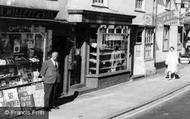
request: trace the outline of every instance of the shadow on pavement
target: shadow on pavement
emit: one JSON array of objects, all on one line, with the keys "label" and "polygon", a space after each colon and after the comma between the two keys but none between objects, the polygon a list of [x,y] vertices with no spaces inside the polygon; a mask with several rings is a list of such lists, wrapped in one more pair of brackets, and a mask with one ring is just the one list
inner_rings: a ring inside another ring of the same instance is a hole
[{"label": "shadow on pavement", "polygon": [[59,106],[65,104],[69,102],[71,102],[76,98],[78,97],[79,93],[78,91],[75,91],[74,94],[66,97],[59,98],[57,104]]}]

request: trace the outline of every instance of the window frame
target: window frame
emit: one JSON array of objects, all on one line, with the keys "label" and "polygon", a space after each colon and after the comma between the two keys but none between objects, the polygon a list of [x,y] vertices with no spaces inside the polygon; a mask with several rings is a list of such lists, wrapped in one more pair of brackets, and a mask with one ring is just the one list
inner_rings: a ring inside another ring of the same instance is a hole
[{"label": "window frame", "polygon": [[[145,12],[145,0],[135,0],[135,11]],[[141,3],[140,7],[138,7],[138,2],[142,2]]]},{"label": "window frame", "polygon": [[92,6],[101,7],[108,7],[108,0],[92,0]]},{"label": "window frame", "polygon": [[[154,42],[154,29],[152,28],[146,28],[144,34],[145,32],[144,39],[144,58],[145,60],[149,60],[153,59],[153,51],[154,53],[153,49],[154,45],[153,46]],[[150,52],[148,54],[150,55],[145,55],[148,53],[146,52]]]},{"label": "window frame", "polygon": [[[162,51],[165,52],[169,51],[169,46],[170,42],[169,44],[170,40],[170,26],[168,25],[164,25],[163,30],[163,40],[162,47]],[[165,39],[167,39],[168,40],[166,42]],[[166,38],[166,34],[167,36],[167,38]],[[168,44],[165,44],[166,43]],[[165,48],[165,46],[166,46],[166,47]],[[167,30],[167,31],[166,31],[166,30]],[[166,33],[167,32],[167,34]]]},{"label": "window frame", "polygon": [[[121,72],[125,72],[130,70],[128,63],[129,63],[129,40],[130,28],[129,30],[128,26],[121,26],[115,25],[103,26],[103,25],[99,27],[96,34],[97,34],[97,38],[96,42],[98,45],[98,47],[96,47],[96,51],[94,53],[91,47],[89,47],[89,55],[88,62],[91,63],[88,67],[88,73],[86,73],[90,76],[101,76],[105,75],[116,74]],[[117,64],[117,65],[113,62],[119,62],[122,64]],[[92,59],[94,59],[96,56],[96,61],[93,62]],[[120,29],[119,32],[115,32],[119,29]],[[116,50],[115,49],[116,47],[120,48]],[[95,71],[96,68],[96,73]],[[110,31],[111,29],[111,33]]]},{"label": "window frame", "polygon": [[182,47],[183,43],[182,45],[183,40],[182,42],[183,39],[182,38],[183,31],[183,27],[182,26],[178,26],[178,30],[177,41],[177,50],[180,51],[181,51],[183,46]]},{"label": "window frame", "polygon": [[[143,30],[137,30],[136,35],[136,44],[138,45],[142,44],[143,38]],[[138,42],[137,38],[138,40],[139,37],[141,37],[141,41],[139,42]],[[141,32],[141,35],[137,34]]]}]

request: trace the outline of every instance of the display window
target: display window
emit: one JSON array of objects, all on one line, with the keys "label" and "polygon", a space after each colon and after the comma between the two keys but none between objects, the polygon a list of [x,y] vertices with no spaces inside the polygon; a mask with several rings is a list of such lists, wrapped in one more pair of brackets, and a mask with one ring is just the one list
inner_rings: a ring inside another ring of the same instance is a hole
[{"label": "display window", "polygon": [[146,29],[145,30],[145,48],[144,46],[145,50],[144,48],[145,52],[144,50],[145,55],[144,56],[145,60],[148,60],[153,59],[153,49],[154,35],[154,29],[148,28]]},{"label": "display window", "polygon": [[169,35],[170,27],[166,25],[165,27],[164,25],[163,34],[163,51],[168,51],[169,49]]},{"label": "display window", "polygon": [[111,72],[115,72],[125,70],[127,70],[128,53],[129,43],[129,30],[127,26],[100,26],[98,30],[97,31],[97,36],[99,37],[93,37],[90,43],[91,44],[90,48],[89,65],[89,74],[103,74]]},{"label": "display window", "polygon": [[[0,32],[0,94],[0,107],[37,107],[43,107],[44,103],[43,102],[44,98],[43,97],[44,95],[42,78],[39,78],[39,72],[42,63],[45,58],[44,59],[45,48],[46,50],[45,45],[46,40],[44,35],[40,32]],[[12,99],[12,96],[14,100],[10,100]]]},{"label": "display window", "polygon": [[183,47],[182,42],[182,27],[180,25],[178,28],[178,34],[177,39],[178,37],[177,42],[177,47],[179,51],[182,50],[182,45]]}]

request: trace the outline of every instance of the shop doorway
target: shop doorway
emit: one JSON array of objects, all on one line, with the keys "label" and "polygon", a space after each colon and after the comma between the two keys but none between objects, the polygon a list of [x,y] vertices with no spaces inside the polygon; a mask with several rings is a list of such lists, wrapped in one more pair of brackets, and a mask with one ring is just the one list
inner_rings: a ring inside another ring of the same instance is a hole
[{"label": "shop doorway", "polygon": [[71,87],[73,86],[81,83],[81,49],[76,47],[74,44],[72,48],[70,51],[69,57],[69,61],[71,64],[72,65],[69,71],[70,75],[70,81],[69,83]]},{"label": "shop doorway", "polygon": [[71,88],[75,89],[80,87],[79,84],[81,84],[81,64],[82,60],[81,53],[81,49],[77,47],[76,43],[77,42],[65,36],[54,36],[52,42],[52,50],[54,51],[58,51],[59,55],[60,69],[61,76],[63,80],[61,80],[59,87],[59,93],[67,93]]},{"label": "shop doorway", "polygon": [[63,90],[67,87],[64,86],[65,80],[64,71],[65,73],[65,59],[68,53],[69,53],[69,49],[67,48],[70,47],[66,45],[68,44],[66,41],[66,37],[64,36],[55,36],[54,34],[52,41],[52,51],[57,51],[59,53],[59,57],[58,60],[60,64],[59,67],[60,65],[60,72],[62,79],[60,83],[59,84],[58,88],[58,92],[60,95],[66,91]]}]

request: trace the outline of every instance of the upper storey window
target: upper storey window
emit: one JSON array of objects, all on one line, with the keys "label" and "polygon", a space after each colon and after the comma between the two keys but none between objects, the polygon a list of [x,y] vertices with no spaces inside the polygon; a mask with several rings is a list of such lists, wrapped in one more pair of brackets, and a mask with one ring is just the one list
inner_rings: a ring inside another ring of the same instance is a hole
[{"label": "upper storey window", "polygon": [[92,0],[92,5],[94,6],[107,7],[108,7],[108,1],[106,0]]},{"label": "upper storey window", "polygon": [[136,10],[144,11],[144,5],[145,7],[144,3],[145,5],[145,0],[136,0],[135,7]]}]

